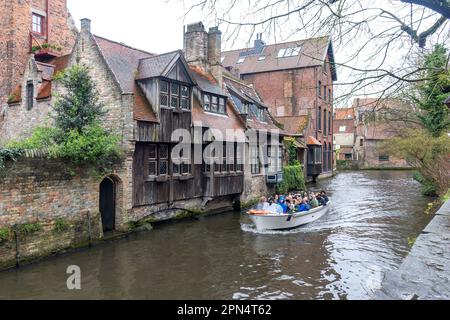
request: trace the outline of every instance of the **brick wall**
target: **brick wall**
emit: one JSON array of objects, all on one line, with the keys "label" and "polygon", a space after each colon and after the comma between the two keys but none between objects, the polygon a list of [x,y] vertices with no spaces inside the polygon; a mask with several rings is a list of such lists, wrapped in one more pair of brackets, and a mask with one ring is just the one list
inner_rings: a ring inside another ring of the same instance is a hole
[{"label": "brick wall", "polygon": [[[310,120],[309,125],[306,129],[305,135],[315,137],[320,142],[328,147],[333,144],[333,118],[331,124],[331,130],[327,130],[327,135],[324,135],[323,129],[326,124],[328,129],[328,117],[334,115],[333,104],[328,101],[329,89],[331,89],[331,96],[334,97],[332,75],[328,68],[316,67],[311,67],[292,70],[277,71],[254,74],[243,75],[244,80],[254,85],[256,89],[270,109],[275,118],[280,117],[309,115]],[[327,96],[326,100],[318,96],[318,82],[321,81],[322,86],[326,86]],[[321,108],[322,130],[318,130],[317,122],[319,106]],[[327,113],[327,124],[324,123],[324,109]]]},{"label": "brick wall", "polygon": [[[93,178],[87,174],[87,170],[79,169],[72,172],[64,162],[39,159],[29,159],[23,158],[15,163],[9,163],[6,171],[3,171],[0,177],[0,229],[9,229],[11,235],[10,240],[0,243],[0,269],[15,265],[17,252],[20,254],[19,262],[25,262],[69,248],[84,245],[91,239],[98,239],[102,236],[101,223],[98,206],[99,196],[99,186],[98,179]],[[26,224],[38,224],[42,227],[35,233],[28,235],[17,230],[17,241],[13,231]],[[58,219],[67,223],[68,229],[61,232],[55,231],[55,223]]]},{"label": "brick wall", "polygon": [[[27,62],[30,56],[30,36],[32,16],[32,10],[46,11],[46,0],[25,0],[21,1],[13,0],[3,0],[0,6],[0,27],[2,31],[0,34],[0,113],[9,95],[17,84],[21,81]],[[48,38],[36,36],[40,44],[47,43],[63,47],[62,54],[66,54],[70,53],[76,38],[76,29],[74,24],[67,9],[66,0],[48,0],[49,7],[48,14],[48,28],[47,32]],[[36,45],[37,41],[33,44]]]}]

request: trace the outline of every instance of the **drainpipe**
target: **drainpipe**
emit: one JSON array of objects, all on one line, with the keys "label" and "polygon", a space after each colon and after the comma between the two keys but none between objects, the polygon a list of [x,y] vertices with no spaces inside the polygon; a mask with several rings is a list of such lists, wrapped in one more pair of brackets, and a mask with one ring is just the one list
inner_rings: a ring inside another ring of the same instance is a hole
[{"label": "drainpipe", "polygon": [[51,0],[46,0],[46,42],[49,43],[49,21],[50,17],[49,12],[49,1]]},{"label": "drainpipe", "polygon": [[20,242],[18,228],[16,224],[13,228],[14,232],[15,241],[16,247],[16,267],[17,269],[20,265],[20,257],[21,259],[20,250]]}]

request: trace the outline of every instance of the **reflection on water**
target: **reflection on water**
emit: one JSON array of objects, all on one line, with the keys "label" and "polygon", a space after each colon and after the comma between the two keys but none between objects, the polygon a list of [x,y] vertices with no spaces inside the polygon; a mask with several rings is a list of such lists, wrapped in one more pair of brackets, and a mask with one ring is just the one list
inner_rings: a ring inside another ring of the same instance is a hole
[{"label": "reflection on water", "polygon": [[[206,218],[196,221],[188,221],[160,226],[150,233],[134,235],[124,240],[55,258],[16,270],[0,273],[0,298],[83,299],[87,298],[138,299],[369,299],[374,291],[378,289],[385,271],[398,267],[408,251],[408,238],[415,238],[431,218],[423,213],[428,199],[420,196],[419,187],[411,178],[411,172],[346,172],[312,187],[329,191],[334,208],[328,215],[308,226],[292,231],[257,233],[252,227],[250,221],[238,212]],[[75,292],[66,290],[66,268],[70,265],[79,265],[82,271],[82,290]]]}]

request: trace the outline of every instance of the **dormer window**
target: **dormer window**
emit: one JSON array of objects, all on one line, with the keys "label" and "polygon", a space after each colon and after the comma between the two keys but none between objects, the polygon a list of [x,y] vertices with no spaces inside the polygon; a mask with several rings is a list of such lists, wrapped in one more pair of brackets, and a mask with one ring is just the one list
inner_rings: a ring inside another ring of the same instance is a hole
[{"label": "dormer window", "polygon": [[240,57],[237,62],[237,64],[240,64],[244,62],[246,58],[247,57]]},{"label": "dormer window", "polygon": [[45,17],[36,13],[33,13],[32,16],[32,32],[35,33],[42,35],[46,34],[45,33],[44,27],[45,23]]},{"label": "dormer window", "polygon": [[160,106],[168,108],[180,108],[184,110],[190,110],[190,88],[181,84],[164,80],[160,80]]},{"label": "dormer window", "polygon": [[264,108],[260,107],[257,107],[256,111],[257,119],[262,122],[266,122]]},{"label": "dormer window", "polygon": [[203,98],[203,102],[204,110],[208,112],[210,112],[222,114],[226,114],[226,99],[223,97],[204,93]]},{"label": "dormer window", "polygon": [[290,48],[284,48],[279,50],[278,53],[277,58],[292,57],[298,56],[299,55],[301,50],[301,46],[296,46],[298,47]]},{"label": "dormer window", "polygon": [[264,56],[259,56],[258,61],[265,61],[266,57]]}]

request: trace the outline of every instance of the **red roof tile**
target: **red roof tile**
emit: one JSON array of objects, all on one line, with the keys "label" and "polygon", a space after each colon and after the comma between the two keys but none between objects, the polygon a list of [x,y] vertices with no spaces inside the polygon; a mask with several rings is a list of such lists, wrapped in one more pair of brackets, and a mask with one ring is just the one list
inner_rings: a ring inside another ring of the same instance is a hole
[{"label": "red roof tile", "polygon": [[322,145],[317,139],[312,136],[308,136],[307,141],[307,145],[311,145],[322,146]]},{"label": "red roof tile", "polygon": [[147,122],[158,122],[158,120],[156,116],[153,111],[152,107],[147,99],[137,84],[135,84],[134,91],[134,100],[135,98],[133,111],[135,120]]}]

